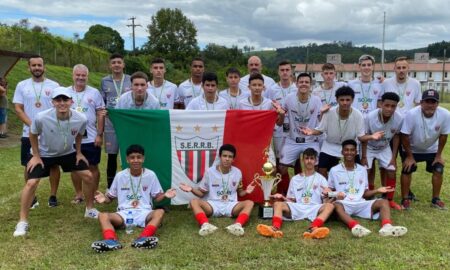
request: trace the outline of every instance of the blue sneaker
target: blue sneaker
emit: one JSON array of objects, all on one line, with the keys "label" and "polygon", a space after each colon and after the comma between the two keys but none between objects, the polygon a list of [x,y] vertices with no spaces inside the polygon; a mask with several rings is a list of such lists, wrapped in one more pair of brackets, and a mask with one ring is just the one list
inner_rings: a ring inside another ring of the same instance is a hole
[{"label": "blue sneaker", "polygon": [[157,237],[152,236],[150,237],[142,237],[135,239],[131,245],[131,246],[135,248],[144,248],[151,249],[156,247],[159,241]]},{"label": "blue sneaker", "polygon": [[122,245],[116,240],[109,239],[105,240],[102,240],[96,241],[92,243],[91,248],[95,250],[96,252],[101,253],[106,251],[110,251],[120,249],[122,248]]}]

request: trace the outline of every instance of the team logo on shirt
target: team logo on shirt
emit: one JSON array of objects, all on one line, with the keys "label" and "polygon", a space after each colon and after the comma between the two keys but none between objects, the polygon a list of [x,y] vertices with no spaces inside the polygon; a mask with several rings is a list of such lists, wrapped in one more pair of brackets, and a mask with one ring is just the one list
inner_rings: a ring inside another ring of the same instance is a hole
[{"label": "team logo on shirt", "polygon": [[72,128],[71,131],[72,136],[75,136],[76,135],[78,130],[76,128]]},{"label": "team logo on shirt", "polygon": [[411,91],[407,90],[406,93],[406,94],[408,97],[411,93]]},{"label": "team logo on shirt", "polygon": [[373,90],[374,95],[377,95],[378,94],[378,90]]},{"label": "team logo on shirt", "polygon": [[436,130],[434,131],[439,131],[440,129],[440,125],[436,125],[434,129]]},{"label": "team logo on shirt", "polygon": [[195,183],[198,183],[203,177],[204,172],[212,165],[215,159],[217,151],[219,147],[219,136],[207,139],[197,136],[190,138],[183,138],[175,137],[175,143],[177,152],[177,156],[181,166],[185,173],[188,178]]},{"label": "team logo on shirt", "polygon": [[52,91],[48,89],[44,91],[46,96],[50,96],[51,92]]},{"label": "team logo on shirt", "polygon": [[149,186],[143,186],[143,190],[144,192],[147,191],[148,187]]},{"label": "team logo on shirt", "polygon": [[88,98],[88,103],[91,104],[93,103],[93,100],[90,98]]},{"label": "team logo on shirt", "polygon": [[397,129],[393,128],[391,128],[391,133],[394,134],[397,132]]},{"label": "team logo on shirt", "polygon": [[166,95],[167,99],[170,99],[171,95],[172,94],[168,93]]}]

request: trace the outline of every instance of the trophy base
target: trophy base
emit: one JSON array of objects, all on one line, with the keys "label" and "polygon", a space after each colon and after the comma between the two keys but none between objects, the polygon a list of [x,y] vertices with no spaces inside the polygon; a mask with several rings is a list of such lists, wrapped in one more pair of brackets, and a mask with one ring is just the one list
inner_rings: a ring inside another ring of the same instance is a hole
[{"label": "trophy base", "polygon": [[273,207],[271,205],[267,206],[263,205],[260,205],[258,214],[259,218],[264,219],[272,219],[273,215]]}]

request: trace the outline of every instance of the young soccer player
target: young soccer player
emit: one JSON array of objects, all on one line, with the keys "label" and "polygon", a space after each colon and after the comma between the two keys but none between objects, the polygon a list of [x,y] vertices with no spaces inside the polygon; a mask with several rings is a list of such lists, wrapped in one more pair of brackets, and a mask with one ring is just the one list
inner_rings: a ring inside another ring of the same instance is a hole
[{"label": "young soccer player", "polygon": [[100,213],[98,217],[103,234],[104,240],[96,241],[90,246],[96,251],[101,252],[114,250],[122,248],[122,245],[118,242],[115,228],[124,227],[128,213],[131,212],[133,219],[133,225],[144,228],[138,239],[134,240],[131,246],[135,248],[156,248],[159,239],[154,235],[163,218],[164,210],[160,209],[152,210],[152,199],[157,202],[161,201],[165,198],[174,198],[176,195],[175,189],[169,189],[164,194],[156,174],[152,171],[143,167],[145,157],[144,148],[139,145],[132,145],[127,148],[126,154],[126,158],[129,168],[117,173],[109,191],[105,195],[98,190],[95,195],[95,201],[99,203],[109,203],[116,198],[118,199],[118,211],[114,213]]},{"label": "young soccer player", "polygon": [[249,96],[249,92],[246,90],[244,91],[239,88],[239,85],[241,73],[240,72],[237,68],[231,67],[226,72],[226,79],[228,87],[229,88],[222,91],[220,91],[219,96],[223,98],[228,102],[230,109],[237,109],[238,103],[241,99],[245,99]]},{"label": "young soccer player", "polygon": [[202,81],[202,85],[203,93],[196,97],[192,99],[188,105],[187,104],[186,110],[225,110],[229,109],[229,105],[227,101],[223,98],[219,96],[217,92],[218,82],[218,78],[216,74],[211,72],[207,72],[203,74]]}]

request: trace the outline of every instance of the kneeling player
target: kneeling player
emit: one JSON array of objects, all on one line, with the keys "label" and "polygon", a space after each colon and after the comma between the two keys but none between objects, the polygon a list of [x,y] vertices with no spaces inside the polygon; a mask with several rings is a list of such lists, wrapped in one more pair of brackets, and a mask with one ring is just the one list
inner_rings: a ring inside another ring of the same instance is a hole
[{"label": "kneeling player", "polygon": [[296,175],[291,179],[286,197],[279,193],[272,195],[276,199],[281,199],[285,201],[278,201],[274,203],[274,213],[271,226],[260,224],[256,227],[259,234],[267,237],[282,238],[284,233],[280,230],[283,221],[283,217],[293,220],[300,220],[307,219],[312,221],[307,231],[303,233],[303,237],[309,239],[318,239],[325,238],[329,233],[329,229],[322,226],[334,209],[334,205],[330,203],[322,203],[322,193],[329,192],[327,180],[321,175],[315,171],[315,166],[317,159],[317,152],[312,148],[308,148],[303,153],[302,161],[305,169],[304,173]]},{"label": "kneeling player", "polygon": [[173,198],[176,194],[174,189],[168,190],[164,193],[157,177],[155,173],[149,169],[143,168],[144,158],[144,149],[139,145],[132,145],[127,148],[126,158],[130,168],[122,171],[117,174],[107,194],[96,191],[95,200],[99,203],[110,203],[114,198],[118,198],[118,212],[114,213],[100,213],[98,217],[103,234],[104,240],[94,242],[91,246],[95,251],[100,252],[108,251],[122,248],[122,246],[118,241],[114,228],[120,228],[125,226],[125,220],[129,217],[130,211],[133,218],[133,226],[144,227],[142,232],[138,238],[134,240],[131,246],[137,248],[155,248],[158,242],[158,238],[153,236],[156,230],[161,223],[164,213],[163,209],[152,210],[152,199],[158,202],[165,198]]},{"label": "kneeling player", "polygon": [[368,200],[364,199],[374,196],[378,193],[384,193],[393,192],[395,188],[387,187],[380,187],[375,190],[369,190],[368,185],[367,170],[362,166],[355,163],[355,159],[357,151],[356,149],[357,143],[353,140],[347,140],[342,143],[342,154],[344,159],[343,163],[337,165],[331,168],[328,181],[329,187],[337,192],[335,204],[335,209],[340,219],[350,228],[353,235],[357,237],[364,237],[372,232],[364,227],[359,225],[357,221],[351,218],[352,215],[362,218],[369,219],[376,219],[381,218],[381,228],[379,231],[380,236],[401,236],[407,233],[407,228],[400,226],[395,226],[391,225],[390,212],[390,208],[387,200],[383,199]]},{"label": "kneeling player", "polygon": [[249,200],[238,202],[237,196],[244,196],[253,192],[255,186],[251,183],[244,191],[242,188],[242,174],[240,170],[231,165],[236,155],[236,150],[234,146],[229,144],[225,144],[220,147],[219,152],[220,161],[218,165],[210,167],[206,172],[198,188],[194,188],[184,183],[180,184],[180,189],[186,192],[191,192],[195,195],[201,198],[208,194],[207,200],[196,198],[191,200],[190,205],[197,221],[201,227],[198,235],[205,236],[217,231],[217,227],[209,223],[207,217],[213,216],[216,217],[224,216],[231,217],[237,217],[235,223],[226,227],[227,231],[233,235],[240,236],[244,235],[244,230],[242,226],[246,224],[253,207],[254,203]]}]

